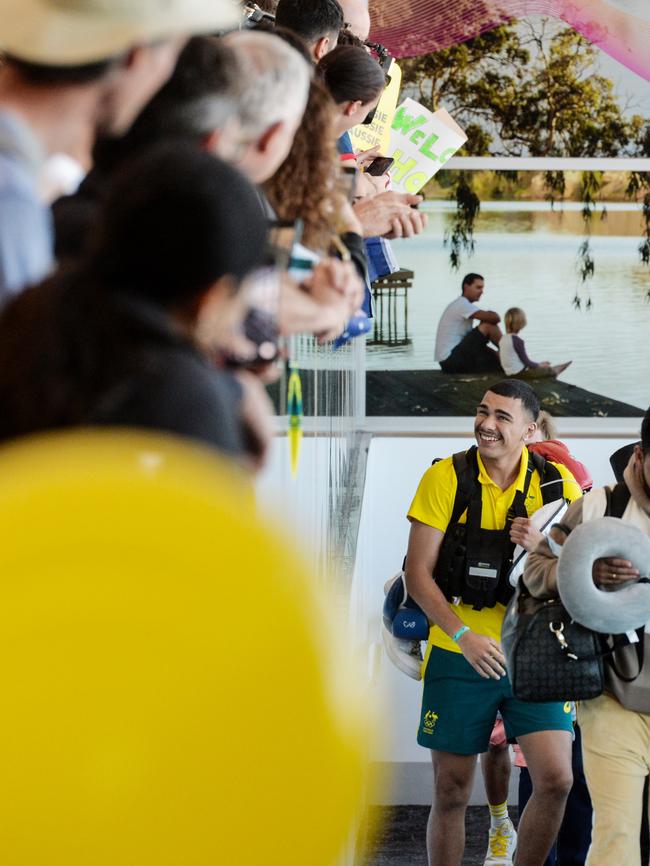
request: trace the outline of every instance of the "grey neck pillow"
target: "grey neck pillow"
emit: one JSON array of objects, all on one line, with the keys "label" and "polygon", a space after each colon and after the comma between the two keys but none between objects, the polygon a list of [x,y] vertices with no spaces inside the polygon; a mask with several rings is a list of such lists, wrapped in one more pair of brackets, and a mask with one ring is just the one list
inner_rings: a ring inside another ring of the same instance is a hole
[{"label": "grey neck pillow", "polygon": [[[603,517],[580,525],[571,532],[564,545],[558,562],[557,575],[558,591],[563,605],[574,620],[582,625],[595,631],[607,634],[622,634],[644,627],[650,620],[650,538],[635,526],[611,517]],[[593,582],[592,569],[594,561],[602,557],[613,557],[629,560],[639,570],[642,580],[626,584],[615,591],[607,591],[600,588]]]}]

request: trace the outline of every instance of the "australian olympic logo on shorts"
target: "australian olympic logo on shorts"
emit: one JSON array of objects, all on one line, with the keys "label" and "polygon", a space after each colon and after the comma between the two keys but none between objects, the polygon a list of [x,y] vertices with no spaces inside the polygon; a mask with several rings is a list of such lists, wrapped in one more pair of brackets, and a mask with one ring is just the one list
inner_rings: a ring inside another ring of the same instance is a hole
[{"label": "australian olympic logo on shorts", "polygon": [[433,734],[439,715],[433,711],[427,711],[424,716],[423,723],[423,727],[424,733]]}]

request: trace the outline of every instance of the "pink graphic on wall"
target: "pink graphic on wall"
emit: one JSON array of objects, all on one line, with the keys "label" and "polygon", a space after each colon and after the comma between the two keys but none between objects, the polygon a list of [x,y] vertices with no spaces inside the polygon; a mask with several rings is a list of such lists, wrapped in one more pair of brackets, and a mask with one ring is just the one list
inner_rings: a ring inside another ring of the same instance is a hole
[{"label": "pink graphic on wall", "polygon": [[561,19],[601,49],[640,76],[650,81],[650,0],[375,0],[371,0],[372,38],[384,44],[398,57],[417,56],[457,44],[504,23],[534,15],[543,15]]}]

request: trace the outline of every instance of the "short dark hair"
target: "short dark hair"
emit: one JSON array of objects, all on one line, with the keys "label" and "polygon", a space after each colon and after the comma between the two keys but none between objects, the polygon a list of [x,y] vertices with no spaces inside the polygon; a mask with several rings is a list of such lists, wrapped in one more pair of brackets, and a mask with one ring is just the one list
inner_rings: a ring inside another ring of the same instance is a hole
[{"label": "short dark hair", "polygon": [[645,455],[650,453],[650,407],[649,407],[643,419],[641,429],[641,447]]},{"label": "short dark hair", "polygon": [[526,382],[515,379],[506,379],[496,383],[488,388],[489,391],[500,396],[520,400],[522,404],[531,416],[532,420],[537,421],[540,410],[540,405],[539,400],[535,392]]},{"label": "short dark hair", "polygon": [[483,275],[476,273],[469,273],[464,276],[462,283],[462,292],[464,293],[465,286],[470,285],[477,280],[484,280]]},{"label": "short dark hair", "polygon": [[309,43],[313,43],[323,38],[339,32],[344,24],[344,14],[338,0],[280,0],[276,10],[275,20],[277,25],[294,31]]},{"label": "short dark hair", "polygon": [[114,57],[95,62],[71,66],[58,66],[32,63],[9,55],[5,57],[5,62],[18,72],[21,78],[27,83],[34,86],[68,86],[89,84],[99,80],[108,74],[119,58]]},{"label": "short dark hair", "polygon": [[317,71],[322,77],[332,97],[337,104],[352,101],[370,102],[381,93],[386,83],[384,74],[378,62],[363,48],[353,45],[342,45],[325,55],[317,65]]},{"label": "short dark hair", "polygon": [[[297,51],[309,65],[313,70],[314,60],[312,54],[305,39],[296,32],[285,27],[280,27],[276,25],[275,27],[269,27],[267,31],[281,39]],[[267,29],[262,26],[255,29],[262,30]]]}]

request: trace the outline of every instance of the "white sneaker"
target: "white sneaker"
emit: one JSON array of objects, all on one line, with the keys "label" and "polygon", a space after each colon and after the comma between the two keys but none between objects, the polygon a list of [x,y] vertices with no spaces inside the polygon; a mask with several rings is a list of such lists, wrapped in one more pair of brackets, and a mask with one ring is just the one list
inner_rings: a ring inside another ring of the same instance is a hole
[{"label": "white sneaker", "polygon": [[383,642],[386,653],[391,661],[401,672],[418,681],[423,677],[421,669],[423,660],[420,641],[414,641],[399,639],[393,636],[383,623],[381,627]]},{"label": "white sneaker", "polygon": [[517,834],[510,819],[508,819],[498,824],[496,828],[490,830],[488,847],[486,857],[484,862],[484,866],[512,866],[513,858],[516,850],[517,840]]}]

